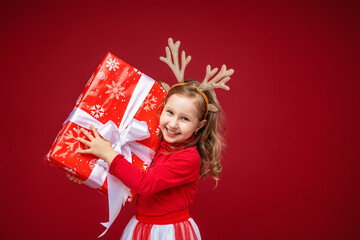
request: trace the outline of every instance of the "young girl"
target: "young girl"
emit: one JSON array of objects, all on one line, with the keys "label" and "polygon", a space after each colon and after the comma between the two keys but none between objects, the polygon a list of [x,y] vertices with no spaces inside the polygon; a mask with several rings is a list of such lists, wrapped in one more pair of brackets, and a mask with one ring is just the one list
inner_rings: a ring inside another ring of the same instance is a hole
[{"label": "young girl", "polygon": [[220,155],[223,143],[218,126],[222,120],[220,106],[212,89],[216,84],[210,87],[195,81],[182,81],[169,89],[167,96],[160,109],[160,131],[161,145],[150,167],[147,172],[143,172],[130,163],[113,149],[111,143],[102,138],[95,128],[91,126],[94,137],[84,129],[81,130],[88,139],[77,139],[86,145],[89,149],[77,151],[83,154],[92,154],[106,161],[110,166],[109,173],[120,179],[128,187],[138,193],[136,205],[137,213],[130,221],[124,231],[121,238],[125,240],[136,239],[177,239],[201,239],[199,229],[189,213],[188,208],[193,201],[199,179],[209,174],[217,181],[221,172]]}]

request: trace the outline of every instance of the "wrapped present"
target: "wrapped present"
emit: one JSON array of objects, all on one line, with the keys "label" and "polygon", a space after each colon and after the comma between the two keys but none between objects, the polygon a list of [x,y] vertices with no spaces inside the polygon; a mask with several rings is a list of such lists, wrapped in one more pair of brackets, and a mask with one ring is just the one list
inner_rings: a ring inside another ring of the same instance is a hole
[{"label": "wrapped present", "polygon": [[109,195],[110,221],[106,227],[108,228],[114,219],[111,219],[111,209],[116,212],[121,209],[114,209],[118,201],[122,204],[133,197],[129,189],[108,172],[108,164],[103,160],[91,155],[78,154],[75,150],[86,147],[75,139],[79,137],[84,137],[80,130],[82,128],[90,129],[89,123],[94,125],[102,137],[110,141],[116,151],[124,155],[126,159],[144,171],[148,168],[159,146],[158,132],[159,128],[159,120],[157,116],[157,109],[165,98],[166,94],[160,84],[112,54],[108,53],[92,75],[78,99],[72,112],[65,122],[45,160],[49,164],[65,171],[83,180],[85,184]]}]

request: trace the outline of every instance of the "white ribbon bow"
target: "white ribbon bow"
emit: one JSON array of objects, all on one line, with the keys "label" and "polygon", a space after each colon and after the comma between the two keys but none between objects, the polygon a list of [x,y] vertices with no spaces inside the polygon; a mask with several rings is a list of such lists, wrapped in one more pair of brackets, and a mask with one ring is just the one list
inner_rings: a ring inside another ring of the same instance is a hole
[{"label": "white ribbon bow", "polygon": [[[146,147],[136,142],[136,140],[143,140],[150,137],[146,122],[140,122],[134,119],[132,119],[127,128],[121,132],[120,132],[115,123],[108,121],[103,127],[98,130],[100,135],[104,138],[112,143],[114,150],[123,155],[130,163],[132,162],[131,153],[132,151],[135,155],[139,149],[146,150]],[[107,173],[108,192],[109,210],[109,222],[101,224],[107,228],[99,237],[103,236],[107,231],[116,218],[129,195],[130,195],[130,189],[124,185],[121,181],[112,175]],[[151,158],[148,157],[145,159],[147,164],[150,164]],[[105,161],[100,159],[97,161]],[[137,145],[137,147],[132,147],[132,145],[135,146]]]},{"label": "white ribbon bow", "polygon": [[[146,122],[141,122],[133,118],[139,108],[151,89],[155,81],[144,74],[142,74],[138,83],[135,88],[120,124],[119,129],[111,120],[103,124],[86,112],[79,108],[75,108],[64,124],[69,121],[85,128],[90,129],[89,124],[93,124],[103,138],[111,142],[114,150],[121,154],[132,164],[131,152],[136,155],[149,166],[155,154],[153,150],[143,145],[136,142],[137,141],[146,139],[150,136]],[[108,189],[109,215],[109,222],[101,224],[107,228],[99,237],[103,236],[107,231],[116,218],[129,195],[130,195],[130,189],[123,184],[119,179],[108,173],[109,167],[107,163],[102,159],[98,159],[97,163],[89,177],[84,183],[93,188],[98,188],[102,186],[107,177]]]}]

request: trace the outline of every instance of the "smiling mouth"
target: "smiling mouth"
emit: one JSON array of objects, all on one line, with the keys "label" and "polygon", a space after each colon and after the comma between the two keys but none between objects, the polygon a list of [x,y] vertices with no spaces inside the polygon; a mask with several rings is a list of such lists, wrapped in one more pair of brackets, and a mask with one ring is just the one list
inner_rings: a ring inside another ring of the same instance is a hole
[{"label": "smiling mouth", "polygon": [[181,133],[172,131],[170,129],[166,128],[167,132],[172,135],[178,135]]}]

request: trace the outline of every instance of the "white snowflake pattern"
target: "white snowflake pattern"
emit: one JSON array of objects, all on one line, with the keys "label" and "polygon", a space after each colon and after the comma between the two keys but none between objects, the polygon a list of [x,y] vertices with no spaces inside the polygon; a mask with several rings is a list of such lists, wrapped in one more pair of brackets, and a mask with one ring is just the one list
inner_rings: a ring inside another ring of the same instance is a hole
[{"label": "white snowflake pattern", "polygon": [[109,68],[109,71],[116,70],[116,68],[119,69],[118,62],[117,63],[115,58],[113,61],[111,57],[110,60],[111,61],[106,61],[107,65],[105,66]]},{"label": "white snowflake pattern", "polygon": [[102,106],[98,104],[96,105],[95,105],[90,108],[91,112],[92,115],[96,118],[102,117],[104,114],[104,110]]},{"label": "white snowflake pattern", "polygon": [[146,163],[143,163],[143,170],[146,171],[147,171],[149,167],[148,166]]},{"label": "white snowflake pattern", "polygon": [[160,130],[159,125],[155,131],[156,134],[159,135]]},{"label": "white snowflake pattern", "polygon": [[121,87],[121,83],[119,82],[115,83],[113,80],[111,85],[107,84],[105,85],[109,88],[108,89],[105,93],[107,93],[111,95],[108,97],[113,98],[115,96],[118,101],[120,96],[125,97],[125,93],[124,92],[125,88],[123,87]]},{"label": "white snowflake pattern", "polygon": [[133,198],[134,198],[133,193],[130,193],[130,194],[127,199],[128,202],[132,202]]},{"label": "white snowflake pattern", "polygon": [[91,168],[92,170],[95,166],[97,162],[97,160],[96,159],[92,159],[89,163],[90,170]]},{"label": "white snowflake pattern", "polygon": [[104,72],[100,71],[99,73],[98,71],[97,78],[101,80],[105,79],[106,76]]},{"label": "white snowflake pattern", "polygon": [[65,141],[65,143],[67,146],[66,148],[71,150],[72,151],[81,149],[80,146],[80,144],[77,139],[80,135],[80,127],[76,127],[78,128],[74,128],[67,133],[66,133],[64,137],[67,141]]},{"label": "white snowflake pattern", "polygon": [[149,94],[146,98],[143,103],[144,109],[146,111],[148,111],[154,109],[156,107],[157,97],[156,97],[151,94]]},{"label": "white snowflake pattern", "polygon": [[[60,145],[56,145],[53,150],[53,151],[55,154],[59,152],[58,151],[63,147]],[[62,154],[59,155],[62,156]],[[65,152],[64,154],[66,154]]]}]

